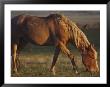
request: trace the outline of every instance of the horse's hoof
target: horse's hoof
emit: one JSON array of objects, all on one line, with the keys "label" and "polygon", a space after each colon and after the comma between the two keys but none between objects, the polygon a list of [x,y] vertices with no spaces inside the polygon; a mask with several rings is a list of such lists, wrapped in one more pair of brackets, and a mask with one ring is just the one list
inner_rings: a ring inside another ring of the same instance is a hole
[{"label": "horse's hoof", "polygon": [[16,73],[19,71],[15,68],[14,70],[13,68],[13,72]]},{"label": "horse's hoof", "polygon": [[52,72],[52,73],[55,77],[56,74],[55,69],[51,69],[48,71]]},{"label": "horse's hoof", "polygon": [[54,71],[53,73],[54,77],[56,74]]},{"label": "horse's hoof", "polygon": [[78,76],[79,73],[76,69],[75,74],[77,74]]}]

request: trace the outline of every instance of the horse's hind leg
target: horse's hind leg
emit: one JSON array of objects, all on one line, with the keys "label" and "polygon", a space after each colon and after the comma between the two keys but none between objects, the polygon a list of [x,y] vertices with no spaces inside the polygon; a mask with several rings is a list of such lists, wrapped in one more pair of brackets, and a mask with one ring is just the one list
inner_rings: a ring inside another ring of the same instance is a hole
[{"label": "horse's hind leg", "polygon": [[58,58],[58,56],[60,52],[60,48],[56,47],[53,59],[52,64],[50,70],[51,71],[53,72],[53,75],[55,75],[55,65]]},{"label": "horse's hind leg", "polygon": [[73,53],[71,53],[63,42],[59,42],[59,46],[62,52],[67,56],[68,56],[69,60],[70,59],[73,66],[73,70],[74,68],[76,75],[78,73],[76,64],[75,63],[74,59],[74,55],[71,54]]},{"label": "horse's hind leg", "polygon": [[17,64],[17,68],[20,69],[21,63],[20,62],[19,55],[22,49],[26,46],[27,42],[28,41],[23,40],[23,38],[21,38],[20,37],[18,46],[17,51],[17,55],[15,56],[17,56],[16,60]]},{"label": "horse's hind leg", "polygon": [[12,47],[12,65],[13,71],[17,73],[17,66],[16,61],[17,49],[17,44],[13,44]]}]

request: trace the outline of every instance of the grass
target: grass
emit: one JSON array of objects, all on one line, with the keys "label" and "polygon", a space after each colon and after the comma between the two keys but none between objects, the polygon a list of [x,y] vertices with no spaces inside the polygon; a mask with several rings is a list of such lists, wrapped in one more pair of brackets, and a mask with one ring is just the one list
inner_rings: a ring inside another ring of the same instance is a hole
[{"label": "grass", "polygon": [[[25,77],[53,77],[54,75],[50,72],[49,73],[49,68],[50,68],[54,51],[54,47],[49,47],[43,46],[45,47],[39,46],[32,46],[32,49],[28,49],[27,51],[28,45],[21,53],[20,55],[21,67],[18,73],[19,74],[16,74],[12,72],[12,76]],[[78,72],[79,70],[80,74],[76,75],[74,71],[72,70],[72,66],[70,61],[68,57],[67,57],[61,53],[60,54],[58,58],[58,60],[56,64],[56,75],[54,76],[58,77],[90,77],[91,75],[89,74],[91,73],[83,71],[85,70],[84,64],[83,66],[82,62],[81,57],[78,51],[73,47],[71,47],[71,50],[73,54],[74,54],[76,58],[75,57],[75,61],[78,67]],[[100,76],[99,72],[98,74],[93,74],[92,76],[95,76],[95,77]],[[99,56],[98,58],[98,64],[99,62]],[[74,49],[76,50],[73,50]]]}]

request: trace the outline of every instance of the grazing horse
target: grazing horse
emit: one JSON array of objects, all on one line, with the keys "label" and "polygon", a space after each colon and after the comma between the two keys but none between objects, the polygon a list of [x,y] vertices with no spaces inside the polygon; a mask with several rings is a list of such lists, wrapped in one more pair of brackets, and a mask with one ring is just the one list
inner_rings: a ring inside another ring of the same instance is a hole
[{"label": "grazing horse", "polygon": [[52,45],[56,47],[55,52],[53,58],[52,64],[50,68],[50,71],[52,71],[54,75],[55,73],[55,65],[58,58],[59,53],[60,51],[66,55],[70,59],[74,69],[77,74],[78,72],[77,67],[75,62],[74,59],[75,58],[74,56],[67,47],[68,43],[75,43],[76,46],[81,54],[82,58],[82,61],[86,68],[89,72],[98,72],[99,70],[99,68],[97,62],[97,53],[93,45],[91,45],[84,33],[78,28],[76,24],[71,21],[70,19],[63,15],[57,14],[50,14],[49,16],[45,17],[40,17],[23,14],[20,15],[16,16],[15,17],[11,19],[11,45],[12,67],[15,72],[19,71],[18,70],[18,64],[20,64],[16,61],[18,60],[17,54],[19,54],[19,53],[28,42],[32,43],[36,45],[45,46],[45,45],[47,46]]}]

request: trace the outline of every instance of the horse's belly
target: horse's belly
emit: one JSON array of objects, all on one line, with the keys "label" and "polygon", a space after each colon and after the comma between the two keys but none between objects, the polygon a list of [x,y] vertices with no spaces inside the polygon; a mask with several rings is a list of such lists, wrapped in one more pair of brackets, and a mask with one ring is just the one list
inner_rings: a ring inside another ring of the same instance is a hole
[{"label": "horse's belly", "polygon": [[50,36],[48,31],[42,31],[38,32],[39,31],[35,32],[32,32],[32,34],[30,33],[27,35],[26,35],[29,41],[30,42],[37,45],[45,45],[52,44],[51,38],[50,37],[52,36]]},{"label": "horse's belly", "polygon": [[42,45],[49,44],[48,39],[48,37],[46,36],[44,37],[39,37],[41,38],[37,37],[36,37],[34,41],[35,41],[35,44],[40,45]]},{"label": "horse's belly", "polygon": [[53,42],[53,41],[48,38],[44,37],[46,38],[42,37],[43,38],[39,37],[41,38],[36,37],[35,39],[31,39],[30,42],[36,45],[46,46],[51,45],[55,44]]}]

